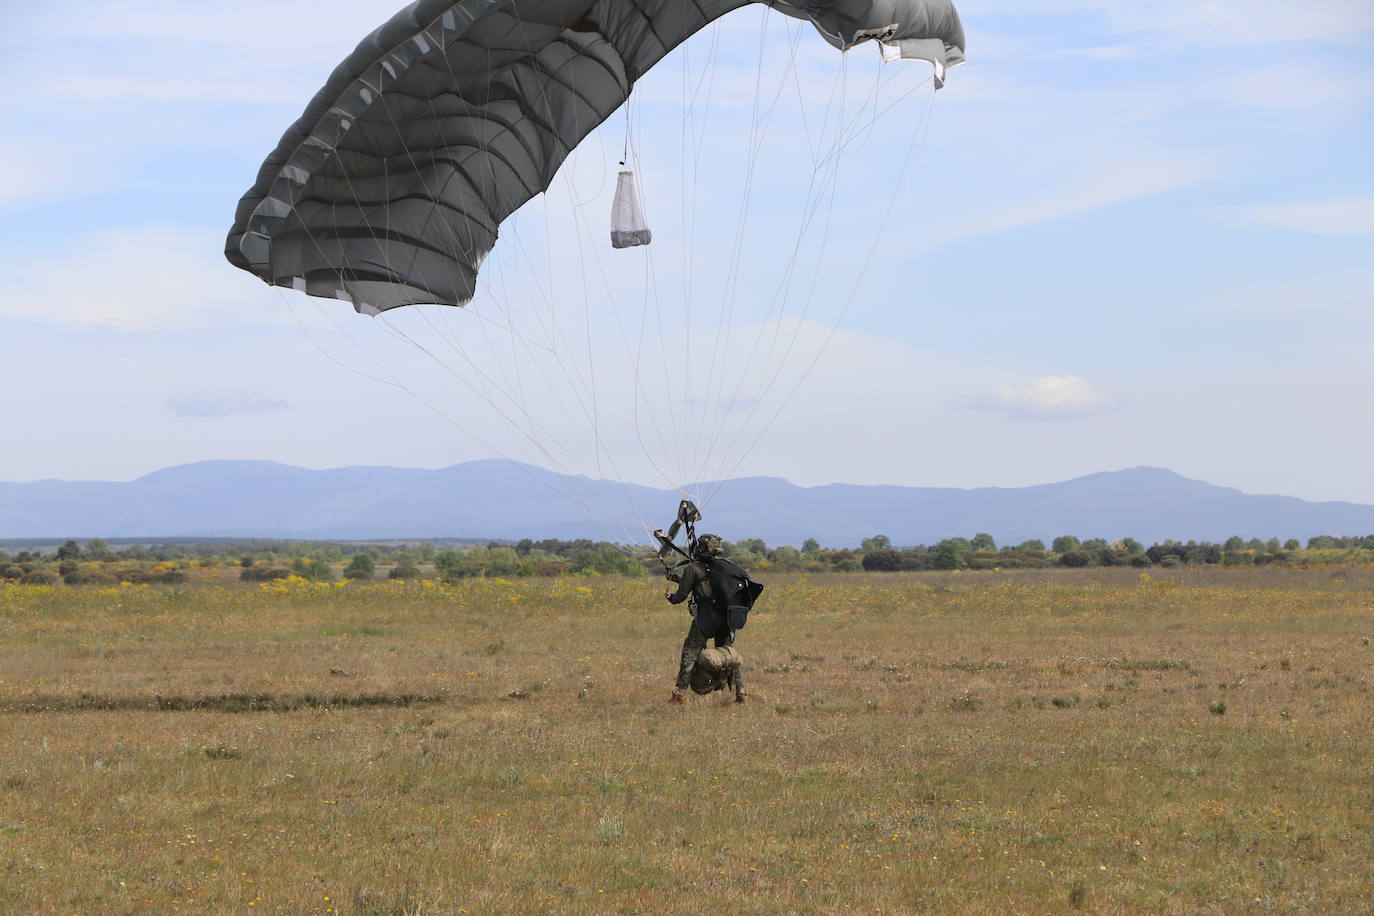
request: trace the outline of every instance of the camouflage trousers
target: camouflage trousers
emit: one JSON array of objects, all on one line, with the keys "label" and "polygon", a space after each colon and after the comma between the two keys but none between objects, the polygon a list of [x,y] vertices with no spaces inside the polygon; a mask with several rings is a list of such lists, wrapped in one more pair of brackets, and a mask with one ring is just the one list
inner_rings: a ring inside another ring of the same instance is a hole
[{"label": "camouflage trousers", "polygon": [[[709,638],[704,635],[698,627],[694,617],[682,648],[679,671],[676,686],[680,690],[686,690],[689,686],[690,675],[700,653],[707,645]],[[744,693],[742,667],[737,669],[729,676],[728,686],[738,695]],[[715,647],[733,646],[735,633],[728,630],[714,638]]]}]

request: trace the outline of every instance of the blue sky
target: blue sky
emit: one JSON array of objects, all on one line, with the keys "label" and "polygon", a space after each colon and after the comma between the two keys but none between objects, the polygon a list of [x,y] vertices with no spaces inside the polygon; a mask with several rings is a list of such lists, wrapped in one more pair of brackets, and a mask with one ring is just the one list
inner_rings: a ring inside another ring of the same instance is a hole
[{"label": "blue sky", "polygon": [[[387,327],[339,306],[269,289],[222,260],[223,233],[260,163],[340,58],[393,11],[389,3],[243,0],[211,9],[155,1],[0,3],[0,271],[0,386],[8,393],[0,479],[128,479],[167,465],[206,458],[264,458],[312,467],[383,464],[433,467],[497,455],[659,485],[730,473],[781,476],[795,481],[1013,487],[1146,463],[1249,491],[1374,503],[1374,427],[1368,407],[1374,364],[1374,6],[1355,0],[1110,3],[1081,0],[961,2],[970,60],[934,95],[923,64],[880,64],[871,46],[840,55],[801,25],[759,9],[737,12],[672,55],[641,83],[632,102],[635,166],[657,240],[648,251],[612,252],[603,240],[626,121],[618,114],[571,159],[556,187],[515,221],[483,271],[488,288],[465,314],[399,316]],[[755,95],[776,101],[766,131],[751,131]],[[778,357],[763,369],[737,369],[755,342]],[[636,331],[653,314],[647,347]]]}]

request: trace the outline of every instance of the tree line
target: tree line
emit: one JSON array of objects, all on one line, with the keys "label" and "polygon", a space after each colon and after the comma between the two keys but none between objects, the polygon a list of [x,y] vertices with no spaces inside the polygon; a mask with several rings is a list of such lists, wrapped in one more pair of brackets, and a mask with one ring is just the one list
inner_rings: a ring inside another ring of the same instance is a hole
[{"label": "tree line", "polygon": [[[282,541],[113,546],[96,537],[81,543],[70,539],[51,552],[40,550],[0,551],[0,579],[28,584],[174,584],[186,581],[192,570],[237,567],[239,580],[257,583],[295,576],[314,581],[435,578],[451,582],[474,577],[518,577],[574,575],[657,575],[663,569],[647,548],[585,539],[478,543],[456,542],[442,547],[430,541],[394,544]],[[1038,538],[1000,547],[988,533],[949,538],[932,545],[897,547],[885,534],[865,538],[858,548],[824,548],[812,537],[799,546],[769,546],[759,537],[727,542],[725,553],[746,569],[757,572],[878,572],[1044,568],[1302,565],[1374,562],[1374,537],[1316,536],[1307,541],[1232,537],[1223,542],[1167,540],[1147,546],[1130,537],[1114,541],[1063,535],[1046,544]]]}]

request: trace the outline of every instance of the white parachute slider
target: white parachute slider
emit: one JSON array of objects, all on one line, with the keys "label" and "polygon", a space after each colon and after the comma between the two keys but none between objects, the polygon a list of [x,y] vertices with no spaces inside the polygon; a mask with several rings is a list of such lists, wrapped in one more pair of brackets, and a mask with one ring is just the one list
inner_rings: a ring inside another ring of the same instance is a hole
[{"label": "white parachute slider", "polygon": [[617,249],[647,245],[651,242],[652,236],[639,201],[632,171],[624,170],[619,172],[612,210],[611,242],[613,247]]}]

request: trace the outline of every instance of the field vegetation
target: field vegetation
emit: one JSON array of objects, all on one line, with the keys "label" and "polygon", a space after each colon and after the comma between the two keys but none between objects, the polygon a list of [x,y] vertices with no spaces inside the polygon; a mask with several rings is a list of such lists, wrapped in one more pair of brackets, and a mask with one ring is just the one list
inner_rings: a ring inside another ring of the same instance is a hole
[{"label": "field vegetation", "polygon": [[1374,911],[1374,793],[1369,682],[1374,665],[1374,570],[1204,567],[775,575],[741,639],[751,701],[738,707],[719,694],[674,707],[665,703],[687,619],[650,578],[606,575],[320,582],[298,576],[255,583],[0,585],[0,913],[386,913],[526,912],[1355,913]]}]

